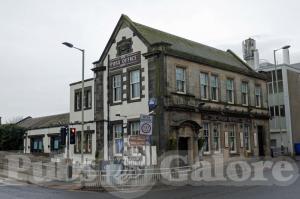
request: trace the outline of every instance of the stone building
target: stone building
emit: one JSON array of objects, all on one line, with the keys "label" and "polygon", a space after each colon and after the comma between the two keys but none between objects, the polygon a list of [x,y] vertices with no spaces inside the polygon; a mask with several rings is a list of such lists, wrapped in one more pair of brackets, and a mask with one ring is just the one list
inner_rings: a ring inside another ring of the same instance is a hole
[{"label": "stone building", "polygon": [[[187,163],[191,164],[199,160],[199,151],[203,151],[204,156],[220,154],[227,158],[238,156],[258,156],[269,155],[269,117],[267,99],[266,77],[262,74],[257,73],[230,50],[226,51],[220,50],[161,31],[132,21],[126,16],[122,14],[99,60],[94,62],[95,84],[95,114],[97,137],[97,149],[105,160],[139,158],[147,162],[147,154],[155,153],[159,156],[170,150],[177,150],[187,157]],[[139,119],[141,114],[147,115],[153,113],[153,135],[149,138],[151,147],[150,149],[145,146],[132,146],[129,139],[140,134]],[[149,100],[157,102],[157,107],[151,112],[148,105]]]}]

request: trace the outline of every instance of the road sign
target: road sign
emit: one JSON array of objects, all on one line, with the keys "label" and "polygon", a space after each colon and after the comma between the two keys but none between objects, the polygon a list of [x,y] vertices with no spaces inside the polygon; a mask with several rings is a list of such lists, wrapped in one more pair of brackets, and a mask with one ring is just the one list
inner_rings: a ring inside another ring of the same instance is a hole
[{"label": "road sign", "polygon": [[141,113],[140,118],[140,134],[143,135],[152,135],[152,122],[153,120],[151,115],[142,115]]},{"label": "road sign", "polygon": [[132,146],[144,146],[146,143],[146,137],[143,135],[132,135],[134,136],[129,136],[129,145]]}]

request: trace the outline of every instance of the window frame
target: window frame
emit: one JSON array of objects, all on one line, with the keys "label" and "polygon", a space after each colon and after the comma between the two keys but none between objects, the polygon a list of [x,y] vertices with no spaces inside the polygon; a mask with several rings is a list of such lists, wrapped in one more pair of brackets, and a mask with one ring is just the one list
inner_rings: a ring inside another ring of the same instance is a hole
[{"label": "window frame", "polygon": [[[209,74],[205,72],[200,72],[200,98],[204,100],[208,100],[209,98]],[[203,77],[204,79],[204,83],[206,84],[203,84]],[[201,95],[204,94],[205,94],[205,96]],[[202,76],[203,74],[204,76],[204,77]],[[203,93],[204,92],[206,93]]]},{"label": "window frame", "polygon": [[[235,102],[235,98],[234,100],[235,94],[234,83],[234,79],[232,78],[227,78],[226,81],[226,102],[229,104],[234,104]],[[228,89],[228,81],[232,81],[232,85],[231,83],[232,87],[231,90]],[[232,101],[229,101],[229,91],[231,91],[231,95]]]},{"label": "window frame", "polygon": [[[122,101],[122,94],[123,96],[122,91],[122,74],[114,74],[116,75],[112,75],[112,102],[114,103],[118,103]],[[116,89],[120,89],[119,90],[120,99],[116,100],[115,101],[116,93]],[[116,83],[115,79],[116,77],[120,77],[119,86],[115,86],[115,81]]]},{"label": "window frame", "polygon": [[[211,74],[210,81],[210,98],[211,100],[216,102],[219,101],[219,76],[215,74]],[[213,99],[212,94],[214,93],[213,90],[215,87],[215,91],[216,99]],[[216,82],[214,87],[212,81],[214,79],[215,77]]]},{"label": "window frame", "polygon": [[[130,100],[137,100],[141,99],[141,88],[142,90],[141,85],[141,69],[139,68],[134,68],[136,69],[129,70],[129,97]],[[137,97],[133,97],[133,87],[134,85],[138,85],[139,90],[138,91],[138,95]],[[136,82],[132,82],[132,74],[135,72],[137,72],[139,76],[139,80]]]},{"label": "window frame", "polygon": [[[213,139],[213,145],[214,153],[221,153],[221,146],[222,148],[221,143],[221,124],[219,123],[214,123],[213,126],[212,134],[214,135],[212,135]],[[218,150],[216,150],[215,145],[215,138],[217,137],[218,139]],[[215,127],[217,130],[218,136],[216,136],[215,135]]]},{"label": "window frame", "polygon": [[[262,89],[261,85],[255,85],[255,107],[257,108],[261,108],[262,106]],[[259,93],[260,91],[259,95],[259,98],[257,98],[258,94],[257,96],[257,88],[259,88]],[[259,104],[257,104],[257,99],[259,99]]]},{"label": "window frame", "polygon": [[[124,146],[123,133],[124,135],[123,128],[123,123],[115,123],[117,124],[113,124],[112,128],[113,138],[114,142],[113,140],[113,150],[114,156],[122,156],[124,150]],[[123,144],[121,151],[119,152],[117,152],[116,148],[117,144],[116,146],[116,140],[121,140],[122,142],[122,146]],[[121,128],[119,130],[121,131],[117,132],[116,131],[116,127],[117,127]],[[116,133],[120,133],[119,137],[116,136]]]},{"label": "window frame", "polygon": [[[176,90],[177,93],[186,94],[187,87],[186,85],[187,81],[186,74],[186,68],[181,66],[176,66],[175,70]],[[177,71],[178,71],[181,70],[183,71],[183,79],[181,80],[176,78],[178,77],[177,75]],[[181,81],[182,85],[183,83],[182,88],[184,90],[180,91],[178,87],[178,83],[176,82]]]},{"label": "window frame", "polygon": [[[206,141],[206,137],[207,139],[207,146],[208,150],[205,150],[203,147],[203,153],[205,154],[209,154],[211,153],[211,149],[210,138],[211,140],[210,131],[210,123],[205,121],[202,125],[203,125],[203,137],[205,140],[204,144]],[[207,133],[205,132],[206,130],[207,132]],[[206,128],[207,126],[207,130]]]},{"label": "window frame", "polygon": [[[250,125],[248,124],[244,124],[243,127],[243,131],[244,145],[245,149],[249,154],[251,151],[251,132]],[[246,137],[246,133],[248,134]],[[246,143],[247,138],[248,140]],[[247,128],[247,132],[246,130]],[[246,144],[247,142],[247,146]],[[247,148],[248,146],[248,150]]]},{"label": "window frame", "polygon": [[[127,134],[131,136],[135,136],[140,135],[140,121],[138,120],[131,120],[133,121],[128,121],[128,126],[129,128]],[[132,130],[133,130],[132,126],[134,123],[138,124],[138,129],[137,133],[133,134],[132,135]]]},{"label": "window frame", "polygon": [[[248,106],[249,104],[249,83],[246,81],[242,81],[241,84],[241,102],[242,106]],[[243,89],[243,85],[247,86],[245,87],[246,91],[244,93]],[[244,104],[244,96],[246,101]]]},{"label": "window frame", "polygon": [[[230,154],[234,154],[237,153],[237,139],[236,128],[234,124],[228,124],[227,129],[228,134],[228,138],[229,150]],[[234,150],[231,149],[231,138],[234,138]],[[234,127],[232,128],[232,132],[231,130],[230,132],[230,127]],[[231,136],[231,131],[232,133],[232,134]]]}]

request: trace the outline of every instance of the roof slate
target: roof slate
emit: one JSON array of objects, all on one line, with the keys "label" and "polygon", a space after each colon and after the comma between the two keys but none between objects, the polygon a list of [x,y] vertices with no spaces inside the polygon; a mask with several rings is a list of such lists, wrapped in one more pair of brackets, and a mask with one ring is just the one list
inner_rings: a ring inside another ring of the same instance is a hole
[{"label": "roof slate", "polygon": [[48,116],[33,118],[29,117],[17,123],[20,126],[27,129],[36,129],[54,127],[67,125],[69,122],[69,113],[63,113],[65,114],[60,114]]},{"label": "roof slate", "polygon": [[170,48],[174,50],[186,53],[195,56],[201,57],[206,59],[233,66],[244,69],[250,69],[245,66],[246,63],[241,63],[241,61],[235,58],[230,52],[224,51],[205,45],[174,35],[153,28],[134,22],[133,21],[134,26],[139,32],[150,44],[154,44],[160,42],[166,42],[171,44]]}]

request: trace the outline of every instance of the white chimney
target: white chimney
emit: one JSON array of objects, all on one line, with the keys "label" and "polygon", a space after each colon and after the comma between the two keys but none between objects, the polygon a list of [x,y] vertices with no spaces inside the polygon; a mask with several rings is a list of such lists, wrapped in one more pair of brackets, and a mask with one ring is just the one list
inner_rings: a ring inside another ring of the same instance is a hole
[{"label": "white chimney", "polygon": [[283,49],[282,51],[283,57],[283,64],[290,65],[290,61],[289,50],[287,47],[287,49]]},{"label": "white chimney", "polygon": [[259,53],[257,49],[256,48],[256,41],[254,39],[250,38],[242,42],[243,52],[243,57],[244,59],[247,63],[249,65],[255,70],[258,69],[259,65]]}]

